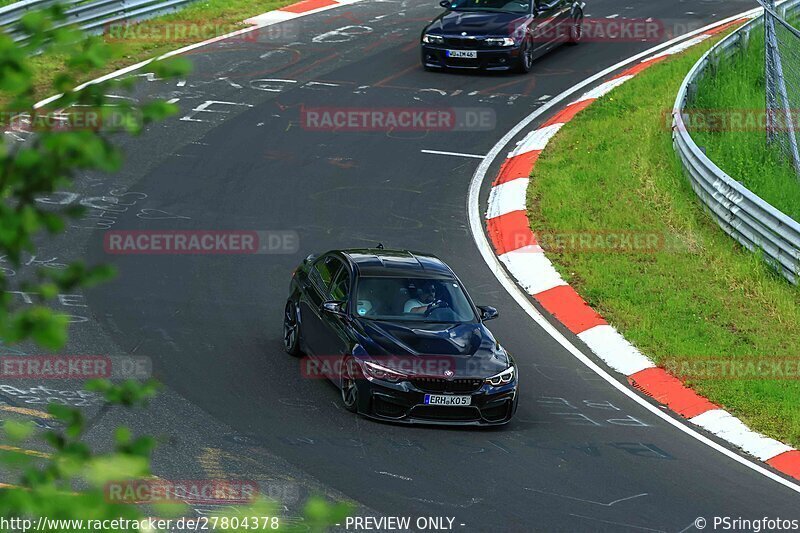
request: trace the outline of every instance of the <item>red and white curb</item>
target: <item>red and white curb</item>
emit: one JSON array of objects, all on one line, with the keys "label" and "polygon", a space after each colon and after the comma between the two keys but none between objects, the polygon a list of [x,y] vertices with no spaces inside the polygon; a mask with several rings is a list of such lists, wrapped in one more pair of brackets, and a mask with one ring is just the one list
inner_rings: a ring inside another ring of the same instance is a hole
[{"label": "red and white curb", "polygon": [[579,338],[612,369],[625,375],[632,386],[647,394],[696,425],[716,435],[785,474],[800,479],[800,451],[748,428],[742,421],[682,384],[680,380],[658,367],[627,340],[584,301],[578,293],[563,280],[546,256],[530,227],[526,207],[526,194],[532,169],[551,138],[578,113],[609,92],[653,65],[752,17],[745,17],[708,30],[645,59],[582,95],[518,142],[502,164],[490,192],[486,216],[487,232],[496,254],[520,286],[554,317]]},{"label": "red and white curb", "polygon": [[245,20],[244,23],[262,27],[282,22],[310,14],[315,13],[337,7],[342,5],[355,3],[360,0],[301,0],[301,1]]}]

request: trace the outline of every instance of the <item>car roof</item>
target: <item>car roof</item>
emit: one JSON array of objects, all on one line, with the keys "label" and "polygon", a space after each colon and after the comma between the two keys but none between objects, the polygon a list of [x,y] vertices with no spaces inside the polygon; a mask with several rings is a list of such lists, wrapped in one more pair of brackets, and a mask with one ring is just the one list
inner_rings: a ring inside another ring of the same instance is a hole
[{"label": "car roof", "polygon": [[418,276],[455,278],[452,270],[439,258],[430,254],[405,250],[393,250],[373,248],[339,250],[339,252],[349,259],[357,270],[360,276]]}]

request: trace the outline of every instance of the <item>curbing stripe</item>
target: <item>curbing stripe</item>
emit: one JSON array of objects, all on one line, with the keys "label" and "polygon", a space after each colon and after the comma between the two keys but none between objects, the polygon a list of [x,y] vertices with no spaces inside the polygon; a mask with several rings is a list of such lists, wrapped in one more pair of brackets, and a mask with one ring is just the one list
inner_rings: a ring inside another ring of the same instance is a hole
[{"label": "curbing stripe", "polygon": [[516,179],[521,178],[528,179],[532,169],[539,157],[541,150],[534,150],[524,154],[507,158],[502,164],[497,178],[493,184],[495,186]]},{"label": "curbing stripe", "polygon": [[628,380],[634,387],[653,397],[660,403],[667,405],[670,409],[686,418],[692,418],[711,410],[719,409],[719,407],[686,386],[677,378],[671,375],[661,368],[652,367],[630,374]]},{"label": "curbing stripe", "polygon": [[526,192],[530,178],[519,178],[499,184],[492,188],[490,193],[489,206],[487,213],[487,218],[495,218],[516,211],[526,211]]},{"label": "curbing stripe", "polygon": [[606,324],[596,326],[577,335],[590,349],[615,370],[627,376],[654,367],[654,363],[644,355],[629,342],[612,326]]},{"label": "curbing stripe", "polygon": [[774,457],[766,461],[769,465],[778,470],[796,478],[800,480],[800,451],[796,450],[790,450]]},{"label": "curbing stripe", "polygon": [[499,256],[499,258],[529,295],[533,295],[544,292],[559,286],[567,285],[560,275],[538,245],[531,245]]},{"label": "curbing stripe", "polygon": [[[763,461],[786,475],[800,479],[800,451],[750,429],[740,420],[687,387],[677,378],[659,368],[594,311],[560,276],[539,245],[526,217],[526,191],[530,175],[542,151],[560,128],[593,102],[650,67],[752,17],[743,17],[718,26],[643,60],[584,94],[523,138],[503,163],[490,191],[487,213],[487,232],[500,260],[523,289],[541,303],[548,312],[574,333],[601,359],[614,370],[627,376],[631,385],[690,421]],[[519,194],[519,200],[508,198],[509,194]]]},{"label": "curbing stripe", "polygon": [[494,247],[499,255],[512,251],[520,249],[524,245],[537,245],[536,239],[530,228],[529,221],[525,210],[512,212],[498,217],[490,218],[487,223],[487,230]]},{"label": "curbing stripe", "polygon": [[708,33],[703,33],[693,38],[683,42],[665,50],[654,56],[650,59],[655,59],[673,55],[684,51],[710,38],[712,35]]},{"label": "curbing stripe", "polygon": [[557,113],[541,126],[544,127],[560,123],[566,123],[573,119],[578,113],[586,108],[594,102],[595,98],[585,98],[570,104],[564,108],[564,109]]},{"label": "curbing stripe", "polygon": [[749,21],[751,19],[748,17],[744,17],[738,19],[709,30],[704,33],[707,35],[715,35],[733,27],[739,24]]},{"label": "curbing stripe", "polygon": [[540,128],[531,132],[519,142],[517,147],[509,154],[509,158],[533,151],[540,151],[544,149],[550,140],[564,124],[559,122],[558,124],[552,124],[548,126]]},{"label": "curbing stripe", "polygon": [[575,334],[579,334],[596,326],[607,324],[605,320],[581,298],[575,290],[569,285],[562,285],[533,295],[542,305],[545,309]]},{"label": "curbing stripe", "polygon": [[588,100],[595,100],[602,97],[615,88],[621,85],[630,79],[634,77],[633,74],[610,79],[593,89],[587,92],[579,98],[577,102]]},{"label": "curbing stripe", "polygon": [[640,62],[639,64],[629,68],[624,71],[615,77],[634,76],[640,73],[645,70],[651,66],[664,60],[668,57],[666,56],[659,57],[653,58]]},{"label": "curbing stripe", "polygon": [[303,0],[294,4],[281,8],[280,11],[300,14],[326,7],[327,7],[339,4],[336,0]]},{"label": "curbing stripe", "polygon": [[761,460],[765,461],[778,455],[791,451],[791,447],[774,439],[769,438],[748,428],[741,420],[724,410],[720,409],[713,409],[690,419],[691,422],[707,430],[725,440],[732,443]]},{"label": "curbing stripe", "polygon": [[244,21],[247,24],[261,26],[270,25],[286,21],[298,17],[297,13],[281,10],[275,10],[249,18]]}]

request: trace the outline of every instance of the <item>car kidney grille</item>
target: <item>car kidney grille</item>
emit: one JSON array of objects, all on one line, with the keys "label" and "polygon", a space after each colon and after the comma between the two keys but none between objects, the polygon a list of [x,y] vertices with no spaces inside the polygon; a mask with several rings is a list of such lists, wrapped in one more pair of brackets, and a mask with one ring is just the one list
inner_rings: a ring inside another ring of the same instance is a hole
[{"label": "car kidney grille", "polygon": [[472,49],[470,50],[480,49],[485,47],[483,39],[464,38],[456,37],[447,37],[444,42],[446,46],[455,49]]},{"label": "car kidney grille", "polygon": [[461,379],[447,380],[443,378],[418,378],[410,380],[416,388],[429,393],[471,393],[476,391],[483,385],[483,380],[477,379]]}]

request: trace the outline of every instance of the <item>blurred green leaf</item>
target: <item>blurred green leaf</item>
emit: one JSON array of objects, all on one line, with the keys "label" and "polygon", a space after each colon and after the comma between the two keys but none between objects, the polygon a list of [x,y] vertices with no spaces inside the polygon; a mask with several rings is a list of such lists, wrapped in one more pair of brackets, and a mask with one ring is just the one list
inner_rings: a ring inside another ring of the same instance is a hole
[{"label": "blurred green leaf", "polygon": [[11,420],[6,420],[3,424],[4,435],[12,442],[20,442],[29,438],[34,431],[35,426],[32,422]]},{"label": "blurred green leaf", "polygon": [[92,458],[86,463],[85,478],[95,486],[100,487],[111,481],[117,481],[142,478],[149,475],[149,462],[147,458],[117,454],[112,456],[105,456]]}]

